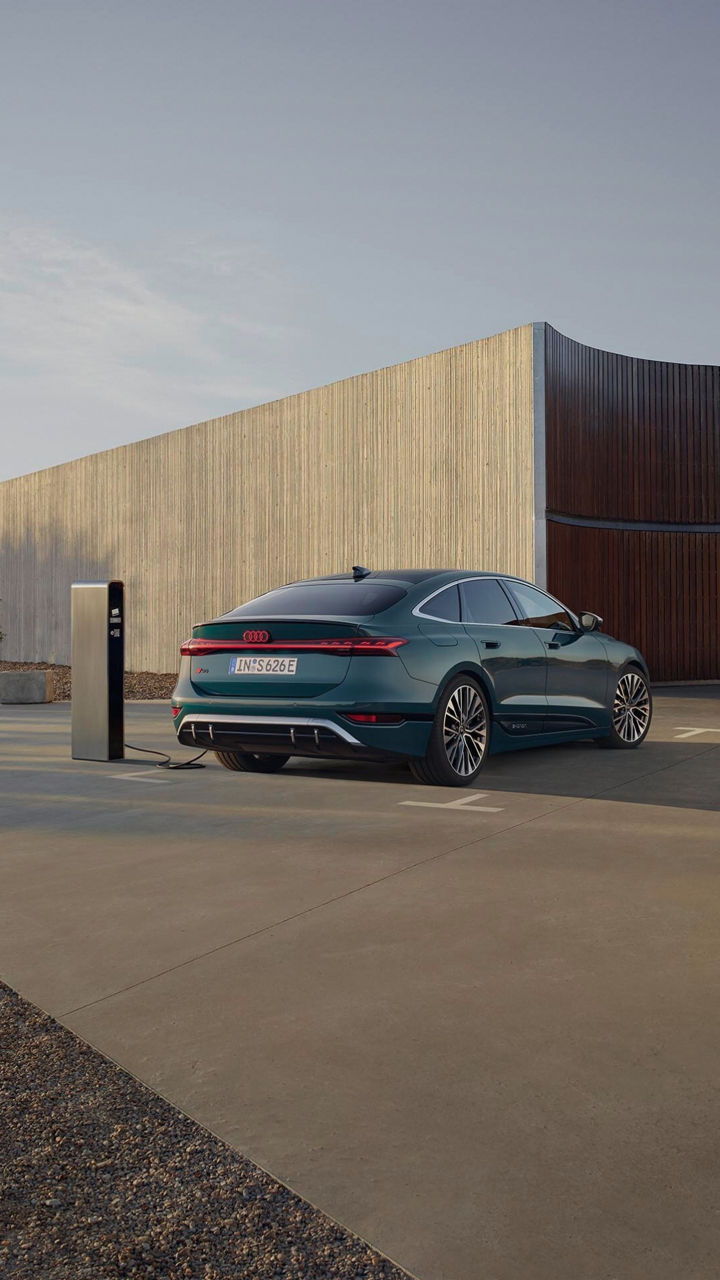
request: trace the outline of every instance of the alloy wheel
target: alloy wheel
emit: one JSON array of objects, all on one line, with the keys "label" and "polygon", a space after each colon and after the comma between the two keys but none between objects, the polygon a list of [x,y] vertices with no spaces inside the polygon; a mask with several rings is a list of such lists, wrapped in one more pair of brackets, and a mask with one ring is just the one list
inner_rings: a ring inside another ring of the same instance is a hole
[{"label": "alloy wheel", "polygon": [[619,680],[615,696],[612,715],[613,725],[618,735],[625,743],[637,743],[644,735],[647,729],[650,717],[650,698],[647,686],[643,678],[633,671],[624,674]]},{"label": "alloy wheel", "polygon": [[477,690],[472,685],[460,685],[453,692],[446,706],[443,724],[443,737],[446,755],[450,767],[460,776],[467,777],[477,771],[483,761],[487,740],[487,726],[485,710],[482,699]]}]

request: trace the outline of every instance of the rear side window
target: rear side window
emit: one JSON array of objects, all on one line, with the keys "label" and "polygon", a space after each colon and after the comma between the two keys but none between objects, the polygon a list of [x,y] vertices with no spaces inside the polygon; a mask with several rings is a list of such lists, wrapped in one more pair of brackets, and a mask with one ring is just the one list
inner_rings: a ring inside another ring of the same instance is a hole
[{"label": "rear side window", "polygon": [[265,617],[281,615],[322,617],[327,616],[367,616],[381,613],[400,601],[407,594],[405,589],[385,584],[346,581],[335,583],[310,583],[287,586],[269,592],[235,609],[223,617]]},{"label": "rear side window", "polygon": [[419,615],[446,621],[460,622],[460,601],[458,586],[454,584],[439,592],[424,603],[419,611]]},{"label": "rear side window", "polygon": [[518,621],[514,608],[500,584],[495,578],[463,580],[461,584],[463,621],[499,625],[516,625]]}]

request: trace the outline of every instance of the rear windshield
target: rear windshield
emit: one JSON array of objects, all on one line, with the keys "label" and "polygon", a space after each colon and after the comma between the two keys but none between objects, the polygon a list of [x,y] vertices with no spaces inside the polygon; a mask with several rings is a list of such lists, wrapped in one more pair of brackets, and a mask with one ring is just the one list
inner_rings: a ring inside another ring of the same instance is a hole
[{"label": "rear windshield", "polygon": [[399,587],[376,583],[343,581],[336,583],[313,583],[288,586],[271,591],[235,609],[224,617],[247,616],[262,617],[280,615],[328,616],[363,616],[374,615],[388,609],[406,595],[406,591]]}]

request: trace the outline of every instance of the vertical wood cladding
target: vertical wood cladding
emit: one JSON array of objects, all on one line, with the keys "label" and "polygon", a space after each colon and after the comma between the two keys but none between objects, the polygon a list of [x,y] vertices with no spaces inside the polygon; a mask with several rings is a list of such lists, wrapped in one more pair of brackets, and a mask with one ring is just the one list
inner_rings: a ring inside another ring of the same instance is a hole
[{"label": "vertical wood cladding", "polygon": [[720,595],[720,535],[577,527],[548,521],[548,574],[550,590],[574,608],[596,610],[604,619],[603,630],[638,646],[645,656],[653,679],[669,681],[720,679]]},{"label": "vertical wood cladding", "polygon": [[127,586],[127,660],[129,670],[174,670],[179,646],[193,623],[212,617],[276,585],[305,576],[348,570],[356,562],[378,568],[439,566],[498,569],[533,577],[533,331],[532,325],[0,484],[0,626],[6,633],[1,655],[8,659],[68,661],[71,581],[120,577]]},{"label": "vertical wood cladding", "polygon": [[547,509],[551,512],[584,517],[666,523],[720,523],[720,367],[673,364],[633,358],[589,348],[567,338],[546,325],[546,405]]},{"label": "vertical wood cladding", "polygon": [[718,651],[719,617],[720,533],[693,531],[692,525],[720,523],[720,367],[672,364],[631,358],[582,346],[546,326],[546,441],[548,513],[586,519],[682,525],[682,530],[592,528],[566,525],[547,520],[548,588],[572,605],[596,610],[604,616],[607,630],[638,645],[646,654],[653,677],[659,680],[720,678]]}]

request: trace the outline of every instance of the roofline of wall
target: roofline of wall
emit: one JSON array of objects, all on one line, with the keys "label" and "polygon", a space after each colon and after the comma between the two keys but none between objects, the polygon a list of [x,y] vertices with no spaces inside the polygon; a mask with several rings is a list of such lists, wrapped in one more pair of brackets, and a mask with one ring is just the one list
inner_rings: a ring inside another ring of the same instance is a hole
[{"label": "roofline of wall", "polygon": [[282,403],[332,387],[359,381],[385,371],[399,369],[434,356],[439,356],[484,343],[533,326],[528,324],[514,326],[452,347],[441,348],[437,351],[429,352],[371,370],[365,370],[334,381],[307,388],[265,401],[259,401],[211,418],[201,420],[120,444],[74,457],[50,466],[0,480],[0,488],[32,475],[49,474],[62,468],[74,466],[91,458],[132,449],[164,437],[176,436],[182,433],[224,422],[240,414]]}]

